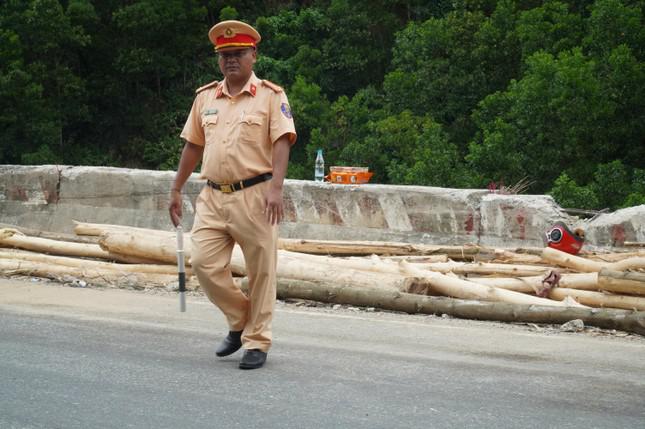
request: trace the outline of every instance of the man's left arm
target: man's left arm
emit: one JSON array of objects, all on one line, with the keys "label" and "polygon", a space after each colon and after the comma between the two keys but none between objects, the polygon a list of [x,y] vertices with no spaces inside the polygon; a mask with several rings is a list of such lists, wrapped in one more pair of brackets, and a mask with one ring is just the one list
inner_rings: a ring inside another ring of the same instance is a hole
[{"label": "man's left arm", "polygon": [[282,220],[284,216],[283,193],[283,185],[287,170],[291,145],[290,139],[288,134],[283,134],[273,145],[272,159],[273,169],[273,177],[270,183],[265,202],[265,212],[268,222],[272,225],[279,224]]}]

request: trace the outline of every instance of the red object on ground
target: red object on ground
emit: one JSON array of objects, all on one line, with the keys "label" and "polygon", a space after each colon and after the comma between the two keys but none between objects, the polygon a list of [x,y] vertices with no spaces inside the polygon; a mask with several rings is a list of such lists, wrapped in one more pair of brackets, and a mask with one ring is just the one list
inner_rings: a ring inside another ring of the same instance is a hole
[{"label": "red object on ground", "polygon": [[580,251],[584,242],[583,232],[578,232],[578,230],[574,233],[562,222],[556,222],[550,230],[546,232],[546,240],[549,247],[574,255]]}]

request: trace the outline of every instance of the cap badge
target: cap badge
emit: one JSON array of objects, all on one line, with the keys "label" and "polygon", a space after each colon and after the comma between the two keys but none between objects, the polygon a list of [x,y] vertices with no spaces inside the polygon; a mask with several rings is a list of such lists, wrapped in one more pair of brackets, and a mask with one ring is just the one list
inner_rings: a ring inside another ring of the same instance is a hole
[{"label": "cap badge", "polygon": [[235,35],[234,31],[230,28],[226,28],[225,32],[224,33],[225,37],[230,38],[234,36]]}]

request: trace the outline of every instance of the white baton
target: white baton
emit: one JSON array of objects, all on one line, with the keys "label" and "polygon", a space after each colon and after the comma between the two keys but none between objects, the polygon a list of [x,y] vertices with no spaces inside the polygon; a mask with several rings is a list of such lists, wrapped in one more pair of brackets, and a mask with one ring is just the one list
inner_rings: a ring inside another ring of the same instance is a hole
[{"label": "white baton", "polygon": [[183,229],[181,225],[178,225],[176,229],[177,233],[177,256],[178,276],[179,286],[180,308],[180,312],[186,312],[186,303],[185,299],[186,283],[185,267],[184,256]]}]

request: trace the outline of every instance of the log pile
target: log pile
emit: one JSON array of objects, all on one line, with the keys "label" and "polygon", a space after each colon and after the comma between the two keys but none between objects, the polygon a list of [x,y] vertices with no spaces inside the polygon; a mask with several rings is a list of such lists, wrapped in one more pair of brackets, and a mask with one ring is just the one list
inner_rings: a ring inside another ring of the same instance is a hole
[{"label": "log pile", "polygon": [[[496,249],[473,245],[461,246],[437,246],[403,243],[333,241],[280,239],[278,255],[278,295],[283,298],[291,297],[349,304],[370,306],[410,312],[446,313],[460,317],[553,323],[580,318],[586,323],[645,334],[645,250],[574,256],[550,248]],[[57,279],[76,278],[96,285],[143,287],[163,286],[172,288],[176,283],[176,238],[173,232],[104,224],[76,223],[75,232],[80,239],[72,241],[52,234],[44,235],[8,227],[0,229],[0,272],[4,275],[30,275]],[[230,269],[241,278],[246,275],[245,262],[241,249],[235,245]],[[184,236],[188,289],[196,289],[200,286],[190,272],[190,233]]]}]

